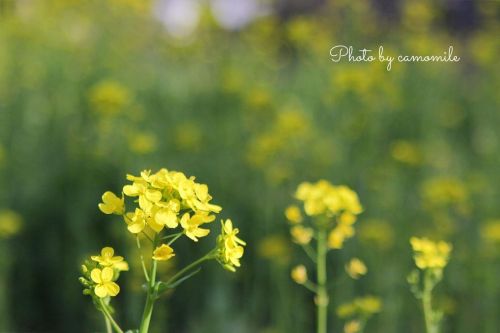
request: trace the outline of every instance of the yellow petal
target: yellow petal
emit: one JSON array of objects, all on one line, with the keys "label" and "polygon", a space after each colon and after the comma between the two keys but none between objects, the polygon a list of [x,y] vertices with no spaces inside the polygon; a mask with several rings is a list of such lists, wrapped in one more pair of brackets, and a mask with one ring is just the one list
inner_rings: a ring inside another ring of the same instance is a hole
[{"label": "yellow petal", "polygon": [[98,297],[103,298],[107,296],[108,294],[107,288],[104,285],[100,284],[101,285],[97,285],[94,290],[95,293]]},{"label": "yellow petal", "polygon": [[97,268],[96,268],[91,271],[91,278],[94,282],[99,283],[101,283],[102,282],[101,277],[101,270]]},{"label": "yellow petal", "polygon": [[112,281],[114,274],[114,272],[112,268],[110,267],[104,267],[101,273],[101,278],[102,282],[108,282]]},{"label": "yellow petal", "polygon": [[146,224],[139,222],[135,222],[137,223],[132,223],[127,226],[129,227],[127,227],[130,232],[135,234],[139,233],[144,229],[145,225]]},{"label": "yellow petal", "polygon": [[114,249],[111,247],[104,247],[101,251],[101,255],[102,257],[106,257],[110,258],[113,257],[114,253]]},{"label": "yellow petal", "polygon": [[119,293],[120,289],[119,285],[114,282],[108,282],[110,283],[106,283],[104,286],[107,291],[107,293],[111,296],[115,296]]},{"label": "yellow petal", "polygon": [[123,188],[123,193],[128,196],[133,197],[138,195],[138,188],[134,185],[125,185]]},{"label": "yellow petal", "polygon": [[105,214],[112,214],[114,211],[114,207],[108,205],[103,203],[99,203],[98,206],[99,210]]}]

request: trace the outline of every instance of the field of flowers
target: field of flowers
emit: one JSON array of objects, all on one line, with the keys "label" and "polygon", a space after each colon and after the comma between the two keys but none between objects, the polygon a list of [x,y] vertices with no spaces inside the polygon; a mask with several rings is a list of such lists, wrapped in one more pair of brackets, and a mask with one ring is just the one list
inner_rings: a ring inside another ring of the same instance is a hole
[{"label": "field of flowers", "polygon": [[[303,7],[300,1],[92,0],[0,0],[0,332],[182,332],[204,333],[367,332],[394,333],[498,333],[500,328],[500,72],[498,64],[500,3],[493,1],[448,2],[414,1],[389,2],[334,0]],[[331,62],[329,49],[336,44],[375,49],[381,44],[389,54],[436,54],[453,45],[460,63],[395,63],[389,73],[383,63]]]}]

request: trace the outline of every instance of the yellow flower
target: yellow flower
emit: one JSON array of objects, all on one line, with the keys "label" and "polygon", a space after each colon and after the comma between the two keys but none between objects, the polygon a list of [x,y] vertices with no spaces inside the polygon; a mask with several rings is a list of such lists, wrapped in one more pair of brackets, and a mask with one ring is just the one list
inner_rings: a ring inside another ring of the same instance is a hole
[{"label": "yellow flower", "polygon": [[110,116],[121,112],[125,107],[129,105],[131,97],[129,91],[125,87],[118,83],[113,81],[103,81],[92,88],[89,96],[92,107],[101,114]]},{"label": "yellow flower", "polygon": [[120,289],[118,285],[113,280],[114,272],[111,267],[106,267],[102,269],[96,268],[91,271],[91,279],[97,284],[94,289],[95,294],[99,297],[102,298],[109,296],[115,296],[119,293]]},{"label": "yellow flower", "polygon": [[123,188],[123,193],[130,197],[134,197],[139,196],[139,207],[146,212],[150,212],[153,207],[154,203],[159,202],[162,198],[162,194],[159,190],[155,189],[149,188],[147,182],[143,180],[134,181],[132,185],[125,185]]},{"label": "yellow flower", "polygon": [[240,267],[240,260],[244,252],[243,246],[247,245],[244,241],[237,237],[239,230],[238,228],[233,228],[232,222],[229,218],[225,222],[221,220],[222,228],[221,235],[219,235],[217,240],[218,248],[217,259],[221,264],[225,268],[229,270],[234,272],[236,270],[235,267]]},{"label": "yellow flower", "polygon": [[22,220],[21,216],[17,213],[11,210],[0,210],[0,237],[5,237],[5,238],[9,237],[18,233],[21,228],[22,224]]},{"label": "yellow flower", "polygon": [[301,245],[305,245],[309,243],[310,243],[311,240],[314,234],[314,233],[313,229],[300,226],[295,226],[291,228],[290,232],[292,236],[294,242],[295,242]]},{"label": "yellow flower", "polygon": [[360,332],[361,328],[361,323],[357,320],[351,320],[344,325],[344,333],[356,333]]},{"label": "yellow flower", "polygon": [[352,258],[349,262],[345,267],[345,269],[349,276],[354,279],[358,279],[361,276],[366,274],[367,273],[367,269],[364,263],[360,259],[356,258]]},{"label": "yellow flower", "polygon": [[101,255],[99,256],[91,256],[92,260],[97,262],[101,265],[104,266],[108,266],[113,268],[117,268],[119,270],[124,270],[122,271],[128,270],[128,264],[123,260],[125,259],[121,256],[114,256],[114,249],[111,247],[104,247],[101,251]]},{"label": "yellow flower", "polygon": [[125,222],[126,222],[128,226],[127,227],[130,232],[135,234],[139,233],[143,231],[146,225],[146,214],[140,208],[136,208],[134,213],[130,212],[125,215]]},{"label": "yellow flower", "polygon": [[285,211],[285,215],[288,221],[294,224],[301,223],[303,219],[300,209],[296,206],[295,205],[291,205],[287,207]]},{"label": "yellow flower", "polygon": [[291,253],[291,249],[289,245],[288,239],[282,235],[273,234],[267,236],[260,240],[257,249],[257,253],[262,257],[273,261],[279,264],[285,265],[289,262]]},{"label": "yellow flower", "polygon": [[214,220],[215,216],[205,216],[200,214],[196,214],[191,217],[189,213],[185,213],[181,218],[180,223],[186,235],[194,241],[197,242],[199,238],[207,236],[211,230],[199,228],[201,227],[199,226],[206,222],[210,222]]},{"label": "yellow flower", "polygon": [[107,191],[102,196],[102,200],[103,202],[98,205],[99,208],[103,213],[108,214],[114,214],[121,215],[123,214],[125,209],[124,204],[124,197],[120,198],[116,196],[113,192]]},{"label": "yellow flower", "polygon": [[411,237],[410,242],[414,252],[414,258],[416,266],[421,269],[441,269],[445,267],[449,259],[450,251],[451,253],[452,248],[451,244],[444,242],[445,241],[433,242],[426,238]]},{"label": "yellow flower", "polygon": [[370,295],[362,297],[356,298],[351,302],[340,305],[337,309],[337,315],[341,318],[345,318],[352,317],[357,315],[365,317],[368,317],[372,315],[381,311],[382,307],[382,302],[380,298],[373,296]]},{"label": "yellow flower", "polygon": [[291,277],[296,283],[300,284],[304,284],[308,279],[307,275],[307,271],[304,265],[299,265],[295,267],[294,267],[291,272]]},{"label": "yellow flower", "polygon": [[165,261],[175,256],[174,251],[169,245],[163,244],[162,245],[156,248],[153,253],[153,257],[151,257],[155,260],[161,261]]},{"label": "yellow flower", "polygon": [[483,226],[481,226],[480,234],[483,240],[487,242],[494,243],[500,243],[500,220],[491,220],[486,222]]}]

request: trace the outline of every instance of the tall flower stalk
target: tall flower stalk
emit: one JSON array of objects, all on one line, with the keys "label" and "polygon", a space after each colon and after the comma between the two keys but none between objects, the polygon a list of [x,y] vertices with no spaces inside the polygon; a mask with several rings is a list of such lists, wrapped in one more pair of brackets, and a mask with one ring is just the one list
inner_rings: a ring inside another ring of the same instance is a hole
[{"label": "tall flower stalk", "polygon": [[[291,205],[286,209],[285,214],[291,226],[290,231],[294,242],[301,246],[315,265],[316,273],[316,278],[314,282],[309,280],[305,266],[301,265],[295,267],[291,272],[292,279],[314,293],[317,311],[316,318],[316,325],[317,333],[326,333],[328,325],[328,313],[329,297],[327,288],[328,284],[327,255],[329,250],[340,250],[347,239],[353,237],[355,232],[353,225],[356,221],[357,217],[362,211],[357,194],[346,186],[334,186],[325,180],[321,180],[316,183],[310,183],[306,182],[299,185],[294,197],[302,203],[302,207]],[[315,248],[310,244],[316,240]],[[304,218],[303,211],[308,218]]]},{"label": "tall flower stalk", "polygon": [[433,305],[433,291],[435,287],[443,278],[443,271],[448,262],[452,248],[451,244],[442,241],[434,242],[426,238],[411,237],[410,241],[414,254],[415,263],[418,269],[413,270],[408,277],[408,281],[410,285],[411,290],[417,299],[421,300],[425,323],[426,333],[439,333],[443,316],[443,311],[436,309]]},{"label": "tall flower stalk", "polygon": [[[195,177],[187,177],[181,172],[162,169],[152,175],[150,171],[143,171],[140,176],[127,175],[127,179],[133,183],[123,186],[122,196],[118,196],[109,191],[104,193],[99,208],[104,214],[113,214],[121,216],[128,231],[136,237],[136,243],[140,253],[141,264],[145,282],[145,303],[142,316],[136,332],[143,333],[149,332],[155,303],[164,292],[177,286],[198,272],[202,263],[209,260],[216,260],[226,269],[233,272],[239,267],[246,243],[238,237],[239,230],[234,228],[231,220],[221,221],[221,232],[217,239],[215,247],[199,259],[195,260],[164,281],[159,280],[157,273],[158,266],[161,262],[169,260],[176,255],[172,245],[184,236],[194,242],[208,235],[211,229],[205,228],[213,221],[222,208],[209,202],[213,199],[208,192],[207,185],[195,182]],[[128,270],[128,265],[121,256],[114,256],[114,248],[106,247],[101,250],[101,255],[92,256],[82,266],[83,276],[79,278],[84,288],[84,294],[91,296],[95,306],[103,315],[107,333],[114,331],[120,333],[124,331],[113,317],[114,311],[110,304],[111,298],[116,296],[121,290],[117,282],[120,272]],[[143,242],[149,243],[151,249],[148,266],[142,252]],[[132,209],[127,209],[125,197],[132,198]]]}]

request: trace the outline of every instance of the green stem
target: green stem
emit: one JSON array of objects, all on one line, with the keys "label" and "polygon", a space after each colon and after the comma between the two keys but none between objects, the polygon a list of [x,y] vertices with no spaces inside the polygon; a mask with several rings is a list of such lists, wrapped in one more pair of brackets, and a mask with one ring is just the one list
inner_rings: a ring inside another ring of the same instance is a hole
[{"label": "green stem", "polygon": [[123,331],[113,318],[109,311],[108,312],[107,306],[100,297],[99,299],[100,305],[101,305],[102,311],[107,319],[108,319],[115,331],[119,333],[123,333]]},{"label": "green stem", "polygon": [[[149,278],[145,305],[143,313],[139,330],[139,333],[147,333],[149,329],[149,326],[151,319],[153,311],[154,303],[156,299],[155,291],[156,275],[157,265],[157,261],[153,259],[149,276]],[[158,237],[156,234],[153,243],[153,250],[155,249],[158,241]]]},{"label": "green stem", "polygon": [[173,244],[176,240],[184,234],[184,232],[179,232],[181,233],[175,234],[174,238],[173,238],[166,244],[169,246]]},{"label": "green stem", "polygon": [[111,324],[109,320],[105,314],[103,314],[104,318],[105,318],[106,330],[107,333],[112,333],[112,329]]},{"label": "green stem", "polygon": [[422,296],[422,300],[424,316],[425,324],[427,333],[438,333],[438,328],[435,322],[432,317],[433,317],[432,302],[432,292],[433,286],[430,280],[431,278],[427,269],[424,276],[424,283]]},{"label": "green stem", "polygon": [[138,236],[136,238],[136,243],[139,250],[141,263],[144,275],[147,282],[149,282],[149,276],[145,265],[144,256],[143,258],[140,242],[140,240]]},{"label": "green stem", "polygon": [[198,265],[205,261],[213,258],[213,251],[209,252],[209,253],[190,264],[182,269],[169,279],[166,283],[168,285],[174,282],[184,274]]},{"label": "green stem", "polygon": [[326,230],[319,230],[318,234],[317,243],[317,286],[316,290],[317,320],[317,333],[327,333],[327,318],[328,298],[326,286],[327,282],[326,263],[327,246],[326,241]]}]

